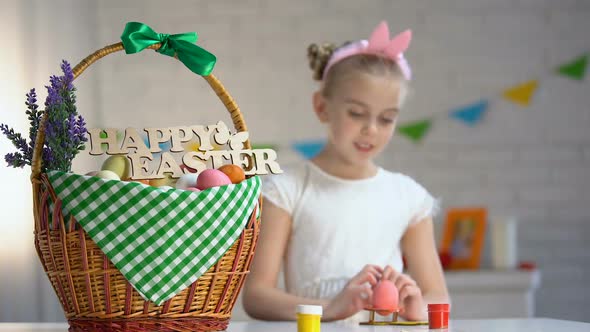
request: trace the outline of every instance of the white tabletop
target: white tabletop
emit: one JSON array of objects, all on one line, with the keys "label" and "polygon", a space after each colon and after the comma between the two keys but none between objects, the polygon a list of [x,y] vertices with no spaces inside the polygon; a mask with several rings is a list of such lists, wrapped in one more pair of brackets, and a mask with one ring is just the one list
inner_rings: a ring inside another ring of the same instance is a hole
[{"label": "white tabletop", "polygon": [[[590,331],[590,323],[586,323],[552,319],[536,318],[534,319],[505,319],[483,320],[456,320],[452,321],[448,332],[470,332],[474,331],[483,332],[523,332],[527,331],[534,332],[586,332]],[[297,332],[296,322],[270,322],[252,321],[250,322],[231,322],[228,328],[227,332]],[[338,331],[363,332],[373,331],[376,332],[429,331],[428,326],[347,326],[337,323],[322,323],[321,328],[322,332],[334,332]],[[34,323],[0,323],[0,332],[66,332],[68,327],[66,324]]]}]

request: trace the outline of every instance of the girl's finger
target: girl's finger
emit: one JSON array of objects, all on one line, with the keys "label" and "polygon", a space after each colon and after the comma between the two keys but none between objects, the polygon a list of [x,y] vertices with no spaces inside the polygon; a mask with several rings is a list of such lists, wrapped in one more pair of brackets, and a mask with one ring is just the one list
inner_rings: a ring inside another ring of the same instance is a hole
[{"label": "girl's finger", "polygon": [[373,302],[373,293],[372,288],[369,288],[363,293],[367,294],[365,301],[364,299],[364,303],[363,307],[371,307]]},{"label": "girl's finger", "polygon": [[368,283],[372,286],[376,285],[378,281],[378,277],[373,274],[369,272],[363,272],[365,273],[355,276],[349,283],[350,285],[355,286],[360,286],[366,283]]},{"label": "girl's finger", "polygon": [[373,274],[379,278],[381,278],[383,273],[383,269],[379,266],[375,265],[366,265],[361,272],[365,271]]},{"label": "girl's finger", "polygon": [[385,280],[389,280],[395,283],[396,279],[401,274],[398,272],[389,265],[387,265],[383,271],[383,279]]},{"label": "girl's finger", "polygon": [[[376,279],[380,279],[381,277],[381,272],[374,266],[367,265],[355,276],[351,279],[351,282],[356,284],[363,283],[358,281],[365,279],[367,275],[372,275]],[[374,282],[370,284],[374,285]]]},{"label": "girl's finger", "polygon": [[365,287],[361,286],[359,292],[359,296],[364,300],[373,302],[372,301],[373,293],[372,288],[368,287]]},{"label": "girl's finger", "polygon": [[361,271],[375,271],[382,274],[383,270],[380,266],[372,264],[366,264]]},{"label": "girl's finger", "polygon": [[406,286],[406,285],[410,285],[415,286],[416,284],[416,282],[408,276],[406,275],[400,274],[396,280],[394,282],[398,290],[400,290]]},{"label": "girl's finger", "polygon": [[400,290],[400,294],[399,301],[400,303],[404,303],[405,299],[412,296],[416,296],[420,294],[420,290],[417,286],[411,285],[408,284]]},{"label": "girl's finger", "polygon": [[371,306],[373,295],[372,289],[370,287],[360,286],[355,290],[357,293],[354,297],[353,302],[355,303],[355,307],[360,310]]},{"label": "girl's finger", "polygon": [[382,276],[384,280],[390,280],[392,273],[393,275],[393,270],[391,266],[387,265],[384,270],[383,272],[383,276]]}]

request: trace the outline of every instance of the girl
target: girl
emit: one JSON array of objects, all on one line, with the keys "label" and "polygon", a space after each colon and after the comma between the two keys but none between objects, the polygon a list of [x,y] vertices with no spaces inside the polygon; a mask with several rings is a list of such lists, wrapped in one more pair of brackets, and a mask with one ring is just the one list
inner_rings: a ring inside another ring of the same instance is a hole
[{"label": "girl", "polygon": [[[268,320],[295,320],[297,304],[323,305],[323,321],[345,320],[372,304],[372,287],[381,279],[393,280],[399,291],[401,316],[408,320],[427,320],[427,303],[447,303],[449,298],[434,241],[432,216],[436,207],[436,201],[423,187],[407,176],[386,171],[373,162],[391,139],[406,93],[410,70],[403,56],[412,35],[407,31],[390,40],[387,24],[383,21],[375,30],[369,39],[347,44],[335,50],[331,45],[311,45],[308,50],[310,65],[314,71],[314,78],[321,81],[320,89],[313,96],[313,108],[319,120],[326,125],[328,132],[327,144],[317,156],[288,172],[268,178],[264,189],[265,203],[262,212],[263,223],[251,271],[244,286],[243,301],[246,312],[254,318]],[[286,291],[277,288],[277,281],[282,263],[284,268]],[[402,252],[407,262],[407,274],[403,271]]]}]

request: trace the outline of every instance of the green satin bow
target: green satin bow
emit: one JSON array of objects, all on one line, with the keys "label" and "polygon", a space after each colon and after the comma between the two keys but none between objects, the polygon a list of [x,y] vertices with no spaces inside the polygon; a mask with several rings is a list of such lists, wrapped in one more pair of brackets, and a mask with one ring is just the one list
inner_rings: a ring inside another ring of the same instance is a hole
[{"label": "green satin bow", "polygon": [[197,34],[193,32],[172,35],[161,33],[157,33],[147,25],[137,22],[127,22],[121,38],[126,54],[137,53],[150,46],[157,43],[162,43],[157,52],[170,56],[176,55],[181,62],[193,72],[200,75],[205,76],[209,75],[213,69],[216,62],[216,56],[194,44],[197,40]]}]

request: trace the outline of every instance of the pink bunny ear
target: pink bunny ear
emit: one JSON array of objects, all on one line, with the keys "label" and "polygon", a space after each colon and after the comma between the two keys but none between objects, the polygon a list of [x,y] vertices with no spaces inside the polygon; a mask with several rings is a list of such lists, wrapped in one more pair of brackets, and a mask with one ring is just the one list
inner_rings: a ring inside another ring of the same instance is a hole
[{"label": "pink bunny ear", "polygon": [[404,52],[408,47],[411,40],[412,36],[411,30],[407,30],[394,37],[384,49],[384,53],[391,57],[394,57]]},{"label": "pink bunny ear", "polygon": [[371,52],[376,52],[381,51],[385,49],[389,43],[389,29],[386,21],[382,21],[375,29],[370,35],[369,42],[367,50]]},{"label": "pink bunny ear", "polygon": [[398,62],[405,78],[409,80],[411,76],[411,71],[407,62],[403,57],[403,53],[408,47],[412,37],[411,31],[407,30],[394,37],[390,42],[389,37],[389,29],[386,21],[382,21],[374,30],[371,34],[369,40],[361,40],[335,50],[331,56],[324,70],[324,78],[325,78],[331,66],[344,58],[359,54],[374,54],[384,56]]}]

